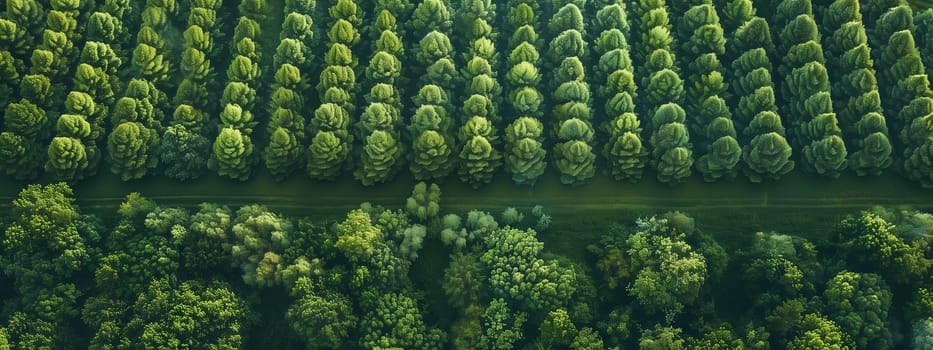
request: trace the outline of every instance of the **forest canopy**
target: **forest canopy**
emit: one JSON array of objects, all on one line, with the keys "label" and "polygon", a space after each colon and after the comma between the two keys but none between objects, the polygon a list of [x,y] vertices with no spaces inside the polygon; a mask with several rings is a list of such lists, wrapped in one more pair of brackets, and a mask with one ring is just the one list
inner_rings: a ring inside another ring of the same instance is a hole
[{"label": "forest canopy", "polygon": [[933,90],[933,3],[928,0],[704,0],[282,0],[0,0],[0,350],[87,349],[588,349],[933,350],[933,213]]},{"label": "forest canopy", "polygon": [[0,347],[14,349],[101,349],[173,346],[195,348],[368,348],[469,349],[560,348],[585,349],[657,348],[716,349],[813,349],[824,345],[842,349],[926,349],[933,315],[933,248],[933,215],[905,207],[875,207],[845,215],[830,236],[820,240],[773,231],[745,232],[746,242],[726,250],[719,234],[702,229],[708,225],[684,212],[675,211],[586,227],[598,231],[585,241],[585,257],[576,257],[545,243],[573,228],[541,206],[451,211],[444,207],[438,186],[419,183],[406,203],[384,206],[362,203],[358,208],[332,216],[303,211],[301,215],[286,215],[266,205],[251,204],[235,207],[210,202],[194,206],[165,206],[136,192],[128,194],[115,210],[81,208],[68,184],[31,185],[22,190],[2,217],[3,309],[0,320]]}]

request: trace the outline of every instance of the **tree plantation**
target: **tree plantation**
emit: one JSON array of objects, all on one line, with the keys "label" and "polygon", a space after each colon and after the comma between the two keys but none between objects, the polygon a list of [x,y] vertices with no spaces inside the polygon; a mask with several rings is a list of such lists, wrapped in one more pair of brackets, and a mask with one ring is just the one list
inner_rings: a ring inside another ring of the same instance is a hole
[{"label": "tree plantation", "polygon": [[200,0],[6,0],[0,19],[0,108],[2,119],[0,150],[3,172],[17,180],[47,179],[74,183],[107,170],[127,181],[155,175],[188,182],[209,172],[242,182],[261,171],[280,179],[303,176],[325,181],[351,176],[367,187],[393,180],[399,173],[430,181],[454,178],[478,188],[498,176],[511,177],[516,185],[533,185],[546,170],[558,172],[563,184],[582,185],[599,172],[624,182],[640,182],[646,175],[674,185],[694,177],[709,181],[777,181],[792,170],[834,179],[845,172],[867,177],[893,172],[925,187],[933,187],[933,144],[929,118],[933,111],[927,65],[933,65],[933,10],[918,10],[899,0],[833,1],[787,0],[755,3],[750,0],[598,0],[588,1],[390,0],[288,0],[284,2]]},{"label": "tree plantation", "polygon": [[933,1],[919,0],[0,0],[0,350],[234,349],[745,350],[933,350]]}]

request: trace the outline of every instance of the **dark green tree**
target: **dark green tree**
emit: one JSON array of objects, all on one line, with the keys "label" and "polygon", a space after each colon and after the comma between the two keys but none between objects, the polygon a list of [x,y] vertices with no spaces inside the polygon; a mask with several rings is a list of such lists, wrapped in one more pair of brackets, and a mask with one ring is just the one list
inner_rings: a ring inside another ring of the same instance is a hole
[{"label": "dark green tree", "polygon": [[464,308],[480,303],[486,292],[486,285],[488,277],[486,268],[480,260],[479,256],[474,253],[462,253],[458,252],[451,255],[449,266],[444,271],[443,289],[451,305],[460,308]]},{"label": "dark green tree", "polygon": [[165,279],[157,279],[152,282],[147,289],[126,312],[128,317],[106,317],[98,330],[93,341],[95,347],[104,348],[126,345],[144,347],[152,346],[159,347],[169,343],[180,347],[197,348],[207,348],[214,347],[237,348],[246,343],[246,334],[242,334],[255,320],[246,302],[225,283],[217,281],[203,282],[199,281],[171,282]]},{"label": "dark green tree", "polygon": [[635,182],[640,181],[647,159],[648,153],[646,145],[642,143],[640,135],[642,131],[638,120],[634,113],[628,112],[620,115],[607,125],[608,133],[610,140],[604,147],[603,154],[610,163],[610,171],[615,180]]},{"label": "dark green tree", "polygon": [[91,260],[93,240],[100,237],[88,237],[89,232],[81,229],[81,220],[78,208],[75,204],[72,190],[65,182],[47,185],[32,184],[23,189],[13,201],[11,220],[3,232],[0,248],[3,261],[3,273],[10,278],[12,290],[17,292],[19,298],[9,300],[31,315],[37,315],[41,320],[54,323],[76,314],[78,293],[73,284],[64,284],[73,276],[85,270]]},{"label": "dark green tree", "polygon": [[308,175],[312,178],[331,181],[337,178],[345,167],[345,163],[349,156],[350,150],[350,146],[348,142],[333,131],[320,131],[311,140],[306,152],[306,167]]},{"label": "dark green tree", "polygon": [[169,178],[179,181],[199,178],[206,170],[211,151],[211,144],[209,140],[197,133],[193,132],[183,125],[179,124],[166,128],[156,152],[159,156],[160,161],[165,167],[162,172]]},{"label": "dark green tree", "polygon": [[423,319],[422,312],[415,299],[408,295],[399,293],[392,293],[380,294],[372,293],[371,295],[367,295],[363,301],[364,316],[360,319],[360,346],[370,348],[441,349],[446,339],[446,334],[441,330],[428,326]]},{"label": "dark green tree", "polygon": [[459,155],[460,158],[458,172],[461,181],[468,183],[474,188],[478,188],[482,185],[491,182],[494,171],[500,166],[502,157],[489,141],[487,138],[481,135],[475,135],[470,139],[465,141]]},{"label": "dark green tree", "polygon": [[400,160],[403,150],[402,146],[399,141],[392,133],[381,130],[374,130],[365,140],[364,144],[361,150],[360,160],[361,164],[354,173],[355,177],[367,186],[387,181],[394,173],[398,171]]},{"label": "dark green tree", "polygon": [[[533,229],[523,230],[508,227],[493,232],[486,239],[487,249],[480,258],[490,271],[489,278],[490,289],[493,297],[509,299],[522,309],[533,310],[548,310],[567,304],[576,288],[574,270],[560,265],[556,260],[546,261],[539,256],[544,244],[538,240]],[[520,276],[520,280],[515,280],[515,276]]]},{"label": "dark green tree", "polygon": [[291,295],[297,299],[288,309],[286,317],[292,327],[309,348],[317,348],[336,349],[345,345],[349,338],[350,332],[354,330],[358,319],[353,312],[352,305],[350,299],[343,295],[329,290],[322,290],[306,277],[301,277],[291,291]]},{"label": "dark green tree", "polygon": [[120,176],[123,181],[142,178],[148,170],[156,167],[159,159],[154,153],[158,140],[158,136],[156,132],[136,122],[125,122],[115,127],[108,138],[108,158],[111,164],[111,171]]},{"label": "dark green tree", "polygon": [[513,311],[507,301],[501,298],[497,298],[492,300],[486,308],[482,316],[482,322],[483,332],[479,344],[480,348],[495,350],[500,350],[513,349],[518,342],[523,339],[523,331],[522,327],[528,318],[526,313],[519,311]]},{"label": "dark green tree", "polygon": [[848,217],[843,221],[839,230],[838,237],[853,268],[859,268],[863,271],[879,273],[888,282],[894,285],[905,285],[917,280],[920,276],[924,276],[933,264],[931,260],[925,257],[920,249],[907,243],[893,232],[895,225],[874,213],[866,211],[859,215]]},{"label": "dark green tree", "polygon": [[413,156],[410,166],[410,170],[414,174],[416,179],[421,180],[441,179],[450,173],[453,166],[451,159],[451,150],[445,137],[436,131],[432,130],[427,130],[420,134],[414,141],[412,150]]},{"label": "dark green tree", "polygon": [[512,180],[518,184],[533,185],[539,176],[543,174],[546,165],[545,160],[546,151],[542,145],[543,137],[543,124],[533,117],[523,117],[517,119],[507,127],[505,132],[506,148],[504,159],[506,171],[512,174]]},{"label": "dark green tree", "polygon": [[250,176],[255,159],[253,152],[253,146],[248,135],[245,135],[239,130],[231,128],[223,128],[215,141],[213,145],[213,153],[211,157],[208,161],[208,167],[219,174],[236,180],[245,181]]},{"label": "dark green tree", "polygon": [[684,124],[686,113],[679,105],[671,103],[658,106],[651,122],[655,128],[649,141],[652,148],[653,163],[658,173],[657,177],[660,182],[674,184],[684,182],[691,174],[691,168],[693,164],[692,151],[692,145],[689,140],[689,134]]},{"label": "dark green tree", "polygon": [[270,172],[278,179],[283,179],[288,176],[300,166],[302,159],[302,147],[295,135],[287,129],[279,126],[270,136],[269,141],[263,153],[263,160]]},{"label": "dark green tree", "polygon": [[888,313],[892,302],[892,293],[881,276],[874,274],[843,271],[838,274],[829,281],[823,294],[826,304],[826,312],[829,318],[836,322],[842,330],[853,338],[858,348],[888,349],[894,347],[893,339],[887,324]]},{"label": "dark green tree", "polygon": [[800,350],[818,347],[822,349],[841,350],[856,349],[849,337],[837,324],[818,313],[812,313],[803,316],[798,325],[794,338],[787,343],[788,350]]}]

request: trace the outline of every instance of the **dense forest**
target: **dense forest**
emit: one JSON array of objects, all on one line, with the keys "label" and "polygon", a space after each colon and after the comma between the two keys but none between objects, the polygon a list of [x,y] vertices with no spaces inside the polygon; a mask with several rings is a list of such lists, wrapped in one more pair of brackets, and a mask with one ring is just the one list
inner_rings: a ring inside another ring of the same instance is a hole
[{"label": "dense forest", "polygon": [[678,184],[695,175],[708,182],[746,178],[752,182],[773,181],[794,170],[835,179],[846,172],[868,177],[892,171],[925,187],[933,187],[933,98],[927,68],[933,61],[933,10],[916,10],[902,0],[769,1],[735,0],[577,0],[571,1],[409,0],[237,0],[3,0],[0,16],[0,166],[7,175],[20,180],[42,179],[72,183],[108,170],[125,181],[159,175],[182,181],[197,179],[208,171],[238,181],[264,170],[281,180],[298,175],[324,181],[350,175],[366,186],[387,182],[400,172],[428,182],[453,177],[478,188],[496,176],[510,176],[515,184],[532,185],[550,167],[564,184],[581,185],[599,172],[629,183],[654,175],[660,182]]},{"label": "dense forest", "polygon": [[921,0],[0,0],[0,350],[85,349],[393,349],[888,350],[933,350],[933,130],[933,2]]},{"label": "dense forest", "polygon": [[3,302],[0,342],[1,349],[237,349],[241,348],[284,349],[668,349],[933,349],[933,215],[909,209],[876,207],[842,218],[827,241],[815,242],[789,232],[750,232],[750,245],[728,252],[687,213],[669,212],[604,226],[600,238],[588,243],[584,260],[571,259],[546,248],[538,235],[554,233],[554,220],[544,207],[511,208],[492,213],[477,209],[466,212],[446,212],[438,185],[419,183],[405,202],[388,208],[367,203],[334,219],[287,216],[258,203],[237,207],[207,203],[194,207],[164,207],[138,193],[130,193],[114,213],[89,214],[78,207],[68,184],[29,185],[15,199],[0,242],[0,298]]}]

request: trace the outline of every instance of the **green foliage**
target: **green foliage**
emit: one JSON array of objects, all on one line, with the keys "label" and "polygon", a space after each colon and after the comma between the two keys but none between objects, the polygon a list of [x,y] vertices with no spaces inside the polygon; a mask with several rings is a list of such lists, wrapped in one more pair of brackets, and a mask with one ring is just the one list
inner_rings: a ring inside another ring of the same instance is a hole
[{"label": "green foliage", "polygon": [[554,13],[549,22],[547,27],[552,37],[566,30],[575,30],[579,32],[584,32],[584,18],[581,10],[579,6],[583,6],[573,3],[568,3],[557,9]]},{"label": "green foliage", "polygon": [[522,327],[528,317],[526,313],[512,311],[507,301],[501,298],[496,298],[491,301],[483,313],[482,318],[483,332],[479,344],[481,349],[502,350],[513,349],[516,343],[522,339],[523,335]]},{"label": "green foliage", "polygon": [[150,156],[150,152],[154,149],[158,139],[156,132],[136,122],[125,122],[115,127],[108,138],[108,158],[111,163],[111,171],[120,176],[123,181],[142,178],[146,173],[148,169],[155,168],[159,160],[154,154]]},{"label": "green foliage", "polygon": [[453,349],[462,350],[478,348],[483,333],[483,329],[481,323],[481,317],[484,311],[483,307],[479,305],[471,305],[464,311],[463,316],[456,321],[451,327],[450,334],[450,344]]},{"label": "green foliage", "polygon": [[546,348],[551,348],[563,346],[569,346],[579,332],[565,309],[559,308],[548,312],[545,318],[542,322],[539,328],[539,336],[537,343]]},{"label": "green foliage", "polygon": [[756,8],[751,0],[731,0],[725,3],[725,6],[718,5],[721,12],[723,25],[727,33],[731,33],[736,29],[755,18],[761,18],[756,16]]},{"label": "green foliage", "polygon": [[369,186],[389,180],[393,174],[397,171],[403,149],[397,138],[392,133],[381,130],[373,130],[370,135],[366,137],[360,158],[360,165],[354,173],[355,178],[361,181],[364,185]]},{"label": "green foliage", "polygon": [[8,324],[5,328],[6,337],[6,344],[2,345],[12,348],[47,349],[53,349],[55,342],[55,324],[51,322],[45,321],[28,315],[22,312],[16,312],[11,315],[9,319]]},{"label": "green foliage", "polygon": [[422,312],[413,298],[405,294],[397,293],[388,293],[377,295],[367,296],[363,306],[366,312],[360,321],[361,334],[360,345],[365,348],[393,348],[416,349],[441,349],[446,339],[446,334],[441,330],[428,327],[423,319]]},{"label": "green foliage", "polygon": [[[331,49],[345,45],[346,50],[344,59],[350,59],[349,48],[357,45],[361,37],[358,31],[351,22],[341,18],[336,21],[330,28],[327,35],[330,43],[332,44]],[[346,64],[335,63],[325,58],[325,62],[330,65],[344,65],[355,66],[355,63],[344,63]]]},{"label": "green foliage", "polygon": [[841,0],[833,3],[828,12],[829,16],[824,19],[824,27],[836,28],[827,48],[829,66],[834,74],[842,75],[833,84],[833,96],[849,96],[839,113],[842,129],[847,137],[856,138],[852,144],[856,147],[849,157],[848,164],[859,176],[872,175],[880,175],[883,170],[892,164],[890,153],[892,147],[888,138],[885,118],[882,114],[881,98],[868,46],[865,28],[861,24],[861,16],[858,3]]},{"label": "green foliage", "polygon": [[640,124],[634,113],[628,112],[618,116],[606,126],[610,140],[604,147],[603,154],[610,162],[610,171],[615,180],[636,182],[641,179],[648,152],[640,137],[641,131]]},{"label": "green foliage", "polygon": [[583,39],[583,35],[580,31],[573,29],[569,29],[560,33],[551,41],[547,51],[546,56],[552,65],[556,65],[564,59],[570,57],[587,57],[587,42]]},{"label": "green foliage", "polygon": [[344,137],[348,136],[347,131],[350,121],[349,114],[347,110],[334,103],[323,103],[315,110],[309,125],[311,133],[331,132],[338,136]]},{"label": "green foliage", "polygon": [[274,64],[276,67],[280,67],[285,64],[289,64],[297,66],[304,66],[309,61],[309,53],[305,52],[305,51],[309,50],[306,45],[296,39],[290,38],[283,38],[276,48],[274,56]]},{"label": "green foliage", "polygon": [[872,274],[865,274],[843,271],[838,274],[829,281],[823,295],[826,302],[826,312],[830,319],[836,322],[843,331],[853,337],[857,348],[890,349],[893,345],[893,340],[886,324],[892,301],[892,293],[880,275]]},{"label": "green foliage", "polygon": [[698,55],[704,53],[709,53],[724,54],[726,41],[724,37],[724,32],[719,20],[715,7],[711,4],[701,4],[690,8],[685,11],[681,20],[683,23],[678,25],[679,36],[683,42],[683,48],[682,52]]},{"label": "green foliage", "polygon": [[914,349],[929,350],[933,344],[933,319],[927,317],[927,319],[919,321],[913,326],[913,339],[912,344]]},{"label": "green foliage", "polygon": [[537,179],[544,171],[546,165],[544,161],[546,152],[542,144],[543,124],[533,117],[520,117],[505,129],[506,149],[504,154],[506,171],[512,174],[512,178],[515,183],[533,185]]},{"label": "green foliage", "polygon": [[652,73],[645,84],[644,97],[644,106],[652,109],[657,108],[666,103],[678,103],[682,97],[684,89],[683,82],[678,74],[674,71],[670,69],[663,69]]},{"label": "green foliage", "polygon": [[[753,17],[736,29],[733,39],[727,43],[727,48],[729,52],[736,60],[750,52],[758,51],[771,52],[775,52],[775,48],[772,39],[769,25],[766,19],[759,17]],[[751,70],[747,68],[740,73],[745,74]],[[767,56],[760,56],[764,61],[768,60]]]},{"label": "green foliage", "polygon": [[798,68],[794,68],[790,75],[786,79],[782,92],[787,93],[789,97],[787,107],[782,109],[787,110],[789,116],[794,116],[789,123],[792,127],[800,128],[810,120],[820,114],[833,112],[831,101],[828,95],[830,88],[828,76],[825,66],[818,62],[811,61]]},{"label": "green foliage", "polygon": [[472,210],[468,214],[465,225],[461,228],[461,218],[454,214],[445,215],[442,220],[443,229],[440,234],[441,241],[446,245],[453,245],[456,249],[464,248],[470,243],[483,238],[493,231],[498,229],[498,224],[493,216],[487,213],[476,210]]},{"label": "green foliage", "polygon": [[803,148],[804,159],[807,169],[811,169],[818,174],[835,178],[839,177],[841,171],[846,169],[846,146],[841,137],[836,135],[832,135],[813,142]]},{"label": "green foliage", "polygon": [[680,313],[684,308],[697,300],[700,290],[707,278],[707,259],[695,251],[684,239],[683,232],[671,226],[666,219],[650,218],[637,221],[638,229],[627,238],[625,243],[632,279],[628,289],[629,294],[638,300],[640,306],[650,313],[664,315],[670,319]]},{"label": "green foliage", "polygon": [[256,90],[241,82],[230,82],[225,86],[221,100],[221,105],[233,104],[238,105],[249,110],[254,105],[256,98]]},{"label": "green foliage", "polygon": [[373,56],[369,64],[366,68],[366,77],[374,81],[379,82],[391,83],[401,75],[402,63],[395,55],[386,51],[378,51]]},{"label": "green foliage", "polygon": [[664,349],[669,350],[682,350],[686,349],[681,333],[683,329],[670,327],[663,327],[657,324],[654,328],[645,330],[638,342],[638,348],[641,350],[660,350]]},{"label": "green foliage", "polygon": [[[149,81],[134,78],[127,86],[125,96],[117,100],[111,112],[111,121],[114,125],[124,122],[136,121],[151,129],[161,130],[161,122],[164,116],[162,110],[163,106],[167,103],[164,93],[159,90]],[[190,116],[177,115],[187,113],[176,111],[175,119],[180,123],[186,123],[189,128],[200,130],[205,122],[206,117],[201,114],[190,112]]]},{"label": "green foliage", "polygon": [[[157,233],[136,228],[135,221],[145,213],[155,209],[155,204],[135,193],[131,193],[121,207],[121,220],[107,238],[107,251],[100,259],[94,273],[94,281],[99,288],[105,291],[104,295],[123,299],[132,298],[144,292],[152,280],[163,278],[172,278],[178,270],[179,262],[178,252],[170,239],[168,229]],[[183,226],[178,226],[183,230]]]},{"label": "green foliage", "polygon": [[742,155],[742,149],[734,136],[723,136],[713,141],[709,146],[708,153],[700,157],[696,162],[697,170],[703,174],[705,180],[709,182],[716,181],[720,179],[733,180],[737,173],[736,165],[738,165]]},{"label": "green foliage", "polygon": [[[63,182],[49,185],[32,184],[23,189],[12,203],[12,220],[6,227],[2,235],[3,273],[12,278],[13,285],[25,300],[47,288],[52,288],[60,281],[83,269],[90,262],[90,253],[86,244],[87,237],[83,236],[78,227],[79,219],[78,209],[74,202],[72,189]],[[32,308],[37,306],[27,305]]]},{"label": "green foliage", "polygon": [[[172,226],[170,230],[182,258],[182,265],[187,271],[192,271],[196,274],[209,274],[219,270],[224,270],[231,266],[230,257],[227,245],[232,236],[230,230],[233,224],[234,214],[228,207],[206,203],[202,203],[197,212],[191,215],[187,229]],[[147,220],[152,220],[158,218],[154,216],[150,219],[147,215]]]},{"label": "green foliage", "polygon": [[291,295],[297,299],[287,310],[286,317],[292,328],[302,339],[309,348],[322,348],[337,349],[344,345],[357,324],[357,318],[353,312],[352,305],[349,299],[342,294],[330,291],[317,289],[309,278],[302,276],[291,290]]},{"label": "green foliage", "polygon": [[539,116],[542,112],[541,108],[544,100],[543,96],[537,89],[527,86],[512,91],[509,96],[509,98],[513,108],[519,113],[531,116]]},{"label": "green foliage", "polygon": [[687,349],[693,349],[724,350],[728,349],[739,350],[744,350],[747,348],[741,338],[737,337],[727,325],[721,325],[720,327],[709,331],[705,333],[699,338],[689,338],[687,342]]},{"label": "green foliage", "polygon": [[341,65],[331,65],[323,69],[320,75],[319,83],[315,86],[322,99],[327,91],[332,88],[336,88],[347,92],[356,91],[356,77],[352,67]]},{"label": "green foliage", "polygon": [[250,176],[255,159],[253,152],[253,146],[248,135],[245,135],[239,130],[231,128],[223,128],[220,132],[213,145],[213,152],[208,162],[208,168],[218,173],[219,175],[228,177],[235,180],[245,181]]},{"label": "green foliage", "polygon": [[787,345],[788,350],[799,350],[817,348],[835,350],[842,350],[855,349],[848,336],[837,324],[821,315],[812,313],[804,316],[800,321],[799,328],[795,336]]},{"label": "green foliage", "polygon": [[886,281],[895,285],[909,284],[920,276],[924,276],[933,264],[931,260],[923,256],[923,252],[916,247],[910,245],[901,238],[895,235],[893,231],[895,226],[876,214],[869,212],[864,212],[860,215],[847,218],[843,220],[839,238],[848,255],[852,262],[850,266],[859,267],[868,272],[876,272],[882,275]]},{"label": "green foliage", "polygon": [[125,344],[142,347],[159,347],[169,343],[179,347],[196,348],[220,347],[227,348],[241,347],[245,342],[245,334],[240,333],[253,322],[251,313],[246,302],[235,293],[227,284],[217,281],[204,282],[198,281],[190,281],[175,283],[162,279],[153,281],[129,309],[130,319],[124,323],[120,320],[112,320],[102,323],[95,338],[98,347],[105,348]]},{"label": "green foliage", "polygon": [[409,169],[414,175],[416,180],[432,180],[444,178],[449,174],[453,167],[451,156],[452,152],[448,140],[443,135],[434,130],[428,130],[423,132],[414,139],[412,150],[413,156]]},{"label": "green foliage", "polygon": [[303,150],[296,136],[286,128],[278,127],[270,136],[269,143],[264,150],[262,156],[267,168],[277,179],[283,179],[293,173],[302,160],[301,156]]},{"label": "green foliage", "polygon": [[376,249],[375,245],[382,239],[382,233],[379,228],[373,225],[370,216],[359,210],[354,210],[349,213],[344,221],[337,226],[337,240],[334,246],[340,251],[352,262],[358,263],[368,261],[373,255]]},{"label": "green foliage", "polygon": [[439,203],[440,203],[441,191],[437,184],[430,184],[430,186],[424,182],[419,182],[413,189],[411,194],[406,201],[406,209],[409,215],[418,219],[424,223],[438,216],[440,208]]},{"label": "green foliage", "polygon": [[283,284],[289,279],[293,280],[299,277],[294,275],[294,268],[290,272],[287,268],[292,262],[282,257],[286,248],[290,245],[294,234],[294,224],[288,220],[260,205],[251,205],[240,208],[237,212],[231,231],[233,235],[233,240],[229,250],[234,265],[240,267],[243,273],[242,277],[245,284],[261,287],[269,287]]},{"label": "green foliage", "polygon": [[5,174],[11,176],[16,179],[26,179],[34,177],[38,174],[38,170],[41,166],[40,152],[38,152],[39,146],[33,143],[28,139],[12,132],[5,131],[0,134],[0,164],[4,169]]},{"label": "green foliage", "polygon": [[427,0],[422,2],[417,6],[412,14],[412,19],[410,24],[416,35],[421,35],[431,30],[436,30],[442,32],[449,32],[452,26],[451,14],[448,9],[445,2],[441,0]]},{"label": "green foliage", "polygon": [[38,106],[26,99],[23,99],[18,102],[10,103],[4,112],[3,126],[3,130],[28,138],[35,138],[44,137],[48,131],[43,130],[48,119],[44,111]]},{"label": "green foliage", "polygon": [[48,160],[45,164],[45,170],[54,174],[57,179],[72,181],[81,179],[89,166],[88,153],[86,148],[79,139],[70,137],[55,137],[49,145],[47,158]]},{"label": "green foliage", "polygon": [[205,172],[211,150],[211,144],[209,140],[197,133],[190,130],[183,125],[174,125],[166,128],[156,152],[161,162],[165,167],[163,172],[167,177],[179,181],[184,181],[198,178]]},{"label": "green foliage", "polygon": [[[753,101],[757,100],[756,104],[767,106],[768,110],[764,110],[756,113],[744,130],[744,134],[752,139],[743,147],[743,159],[746,165],[745,173],[752,182],[761,182],[765,180],[776,180],[793,169],[795,165],[794,161],[790,160],[792,150],[785,137],[784,128],[774,106],[774,97],[773,90],[769,87],[764,87],[756,90],[756,95],[761,94],[760,98],[756,96]],[[742,103],[740,103],[740,110],[743,108]]]},{"label": "green foliage", "polygon": [[489,279],[490,287],[493,297],[509,299],[524,309],[538,311],[547,310],[567,304],[576,287],[576,277],[573,270],[559,265],[557,261],[545,261],[539,256],[544,244],[537,239],[535,230],[523,230],[507,227],[494,232],[487,237],[485,243],[488,248],[481,257],[481,261],[490,269]]},{"label": "green foliage", "polygon": [[[910,31],[904,30],[892,34],[887,41],[887,45],[883,46],[878,62],[879,66],[884,68],[879,77],[879,83],[883,86],[893,86],[892,90],[883,90],[886,94],[882,100],[887,102],[886,109],[889,115],[895,115],[902,105],[919,96],[918,92],[929,90],[918,81],[910,82],[912,76],[916,79],[923,79],[918,76],[924,74],[924,66],[922,62],[913,36]],[[902,120],[901,123],[909,123]],[[920,89],[912,89],[914,87]]]},{"label": "green foliage", "polygon": [[165,81],[168,77],[168,73],[170,68],[170,64],[158,49],[144,43],[140,43],[133,51],[132,56],[132,65],[139,75],[148,80],[154,82],[158,82]]},{"label": "green foliage", "polygon": [[571,343],[570,348],[574,350],[595,350],[604,348],[604,343],[598,332],[588,327],[581,329]]},{"label": "green foliage", "polygon": [[692,151],[692,145],[689,141],[688,131],[683,123],[685,119],[685,112],[678,104],[668,103],[658,107],[653,117],[652,124],[656,127],[649,141],[652,147],[653,163],[658,172],[658,180],[665,183],[682,183],[691,175],[691,168],[693,164]]},{"label": "green foliage", "polygon": [[307,149],[306,154],[307,173],[312,179],[331,180],[337,179],[344,167],[349,155],[350,149],[350,145],[345,138],[338,136],[339,131],[346,132],[338,129],[338,132],[330,131],[320,131],[313,137],[310,144]]},{"label": "green foliage", "polygon": [[487,138],[481,135],[476,135],[465,142],[459,155],[460,158],[458,172],[461,181],[468,183],[474,188],[478,188],[482,185],[491,182],[494,171],[501,165],[501,156],[498,151],[494,149],[492,145]]},{"label": "green foliage", "polygon": [[587,180],[595,175],[595,155],[590,145],[584,141],[580,140],[569,140],[556,145],[554,150],[556,159],[555,158],[556,167],[561,171],[561,182],[564,184],[581,185]]},{"label": "green foliage", "polygon": [[450,255],[450,263],[444,271],[444,277],[442,285],[444,291],[451,305],[458,308],[463,308],[480,303],[485,295],[487,279],[487,269],[480,260],[479,256],[474,253],[462,253],[458,252]]},{"label": "green foliage", "polygon": [[910,179],[919,183],[926,188],[933,187],[933,178],[929,169],[933,168],[933,142],[926,142],[919,146],[914,148],[907,149],[904,154],[903,165],[906,176]]},{"label": "green foliage", "polygon": [[[526,77],[531,75],[530,72],[537,73],[536,65],[540,58],[540,54],[532,42],[524,41],[519,44],[517,44],[508,57],[507,61],[511,66],[510,71],[518,71],[515,73],[511,73],[506,77],[508,81],[518,85],[518,81],[529,81],[528,77],[521,80],[514,77]],[[515,67],[520,65],[524,68],[517,68]],[[523,65],[522,63],[527,63]]]}]

